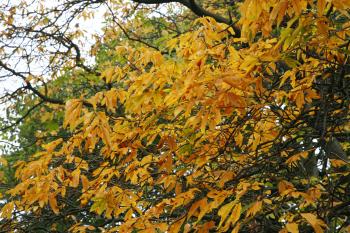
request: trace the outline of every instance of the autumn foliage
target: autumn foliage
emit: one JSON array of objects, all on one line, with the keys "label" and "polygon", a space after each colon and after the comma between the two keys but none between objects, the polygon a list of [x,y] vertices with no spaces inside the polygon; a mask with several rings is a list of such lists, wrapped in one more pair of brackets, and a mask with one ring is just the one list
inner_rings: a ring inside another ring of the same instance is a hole
[{"label": "autumn foliage", "polygon": [[[87,69],[72,63],[63,64],[61,73],[73,79],[89,80],[89,86],[80,92],[66,94],[63,98],[64,108],[58,103],[45,102],[49,109],[64,113],[62,124],[56,130],[47,130],[47,135],[54,135],[56,139],[38,141],[39,148],[29,159],[15,162],[17,184],[6,192],[6,202],[0,211],[5,230],[23,229],[21,214],[47,217],[46,228],[59,232],[58,219],[66,219],[68,232],[281,232],[350,232],[350,172],[349,168],[350,102],[350,70],[349,55],[350,33],[350,2],[345,0],[280,0],[233,1],[232,6],[212,8],[218,15],[230,10],[234,16],[230,25],[210,17],[199,17],[191,22],[191,26],[178,36],[164,33],[158,37],[157,47],[131,39],[138,38],[136,34],[128,37],[122,36],[124,32],[116,27],[106,27],[103,40],[93,45],[92,54],[97,58],[93,68]],[[52,94],[65,91],[57,81],[59,77],[51,81]],[[94,219],[102,219],[98,225]]]}]

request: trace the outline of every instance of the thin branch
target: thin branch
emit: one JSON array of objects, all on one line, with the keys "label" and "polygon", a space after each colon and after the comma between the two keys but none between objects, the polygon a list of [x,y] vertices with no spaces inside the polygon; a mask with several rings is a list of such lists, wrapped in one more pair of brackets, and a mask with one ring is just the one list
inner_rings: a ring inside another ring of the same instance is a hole
[{"label": "thin branch", "polygon": [[[37,96],[43,100],[43,101],[52,103],[57,104],[63,105],[64,103],[64,101],[58,99],[54,99],[47,96],[43,94],[33,87],[30,83],[31,82],[26,82],[26,84],[25,88],[31,91]],[[18,72],[11,68],[1,61],[0,62],[0,67],[8,71],[13,75],[14,75],[23,79],[23,81],[26,81],[26,78],[22,73]]]},{"label": "thin branch", "polygon": [[138,38],[131,37],[124,27],[118,22],[116,17],[112,10],[108,4],[107,2],[106,5],[112,16],[113,22],[117,24],[117,26],[121,29],[123,33],[126,37],[129,41],[130,40],[141,43],[147,46],[148,47],[152,48],[158,51],[160,51],[161,50],[157,47],[142,40]]},{"label": "thin branch", "polygon": [[[159,4],[166,3],[177,2],[185,6],[189,9],[195,14],[200,17],[208,16],[214,18],[217,22],[222,23],[229,25],[233,24],[232,23],[232,21],[230,18],[226,18],[222,16],[209,11],[203,8],[193,0],[134,0],[134,2],[146,4]],[[241,31],[236,25],[232,25],[232,27],[235,33],[235,37],[240,37]]]},{"label": "thin branch", "polygon": [[15,122],[10,125],[7,126],[0,129],[0,131],[4,131],[17,125],[23,121],[27,116],[29,116],[30,113],[42,104],[45,102],[43,101],[40,102],[29,109],[22,117],[18,118]]}]

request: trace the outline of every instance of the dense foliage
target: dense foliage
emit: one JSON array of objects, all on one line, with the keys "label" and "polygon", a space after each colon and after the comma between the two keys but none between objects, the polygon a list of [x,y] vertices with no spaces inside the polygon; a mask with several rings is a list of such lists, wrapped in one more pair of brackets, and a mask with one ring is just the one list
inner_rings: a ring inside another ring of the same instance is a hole
[{"label": "dense foliage", "polygon": [[[0,28],[0,68],[5,78],[16,77],[23,80],[23,86],[13,92],[6,93],[2,98],[9,108],[2,124],[3,140],[13,140],[16,148],[5,149],[0,161],[3,174],[3,189],[0,229],[4,232],[286,232],[350,232],[350,145],[350,69],[349,56],[350,34],[350,3],[345,0],[283,0],[207,1],[178,1],[144,0],[132,2],[74,0],[51,5],[44,1],[5,3],[0,6],[3,24]],[[106,10],[103,36],[92,35],[95,39],[90,54],[86,54],[87,33],[79,28],[77,18],[93,18],[94,11]],[[21,58],[14,64],[15,55]]]}]

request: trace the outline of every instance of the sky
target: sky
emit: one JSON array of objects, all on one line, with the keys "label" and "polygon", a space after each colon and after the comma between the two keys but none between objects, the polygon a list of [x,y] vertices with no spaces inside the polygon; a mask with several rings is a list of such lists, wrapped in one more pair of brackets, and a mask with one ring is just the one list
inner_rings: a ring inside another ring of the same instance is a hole
[{"label": "sky", "polygon": [[[95,14],[93,18],[84,20],[82,18],[74,20],[70,25],[79,25],[78,27],[83,31],[85,31],[85,38],[82,42],[85,44],[80,47],[84,57],[87,58],[89,63],[93,63],[93,58],[89,54],[90,49],[94,42],[95,41],[92,37],[92,35],[103,35],[102,29],[104,25],[104,19],[103,15],[106,11],[102,9],[98,9],[100,10],[95,10]],[[13,77],[9,78],[0,78],[0,97],[7,93],[10,93],[21,87],[24,83],[22,79]],[[11,60],[7,63],[13,68],[17,62],[18,64],[16,70],[25,70],[27,63],[19,62],[18,58],[14,57],[15,58]],[[0,106],[0,117],[6,117],[6,109],[8,108],[8,104],[3,104],[3,102]],[[42,66],[37,63],[31,65],[30,69],[35,72],[35,71],[39,72],[42,71]],[[51,7],[56,6],[53,4],[57,4],[57,1],[46,0],[45,7]],[[0,148],[5,145],[10,143],[16,145],[16,142],[2,141],[0,139]],[[17,24],[25,24],[28,22],[22,21],[18,21]],[[5,73],[0,70],[0,77]],[[10,0],[14,3],[18,0]],[[3,30],[0,23],[0,31]],[[21,20],[20,18],[16,20]],[[89,62],[89,58],[91,59]],[[1,0],[0,1],[1,6]]]},{"label": "sky", "polygon": [[[89,51],[95,40],[91,36],[97,34],[102,36],[102,29],[104,25],[103,20],[104,9],[101,10],[96,10],[94,18],[85,20],[81,19],[75,19],[70,25],[79,25],[79,28],[83,31],[85,31],[85,36],[84,45],[79,48],[82,50],[84,57],[89,58]],[[18,79],[14,78],[0,78],[0,97],[7,92],[11,92],[17,89],[23,85],[23,81],[19,78]],[[34,64],[30,67],[33,72],[37,71],[38,73],[43,69],[39,64]],[[9,63],[10,66],[14,66],[18,62],[18,58],[14,57]],[[28,63],[20,63],[17,69],[20,70],[24,70],[26,69],[25,65]],[[55,1],[51,1],[47,0],[45,6],[50,7],[54,6]],[[0,112],[0,116],[4,116],[5,109],[1,105]],[[0,76],[4,74],[4,73],[0,71]],[[19,22],[20,25],[23,22]],[[91,57],[90,64],[92,59]]]},{"label": "sky", "polygon": [[[89,56],[89,51],[94,41],[91,36],[95,34],[102,35],[102,29],[104,25],[103,22],[103,18],[104,10],[102,9],[100,10],[96,10],[94,18],[90,19],[84,20],[82,18],[74,20],[70,25],[78,25],[81,30],[85,31],[85,35],[86,40],[82,42],[84,42],[84,46],[81,46],[80,48],[84,54],[85,58]],[[13,91],[20,87],[22,83],[21,79],[15,80],[17,79],[7,79],[9,78],[1,79],[0,77],[0,95],[4,94],[7,91]],[[36,71],[40,72],[42,68],[39,64],[34,64],[31,68],[32,71]],[[47,0],[45,6],[46,7],[53,7],[55,2],[56,1],[51,1]],[[15,56],[14,58],[10,63],[10,65],[13,65],[19,61]],[[25,64],[19,64],[18,70],[25,69]],[[22,24],[22,22],[18,22],[18,24]],[[4,112],[0,112],[1,116]],[[23,22],[24,25],[27,22]]]}]

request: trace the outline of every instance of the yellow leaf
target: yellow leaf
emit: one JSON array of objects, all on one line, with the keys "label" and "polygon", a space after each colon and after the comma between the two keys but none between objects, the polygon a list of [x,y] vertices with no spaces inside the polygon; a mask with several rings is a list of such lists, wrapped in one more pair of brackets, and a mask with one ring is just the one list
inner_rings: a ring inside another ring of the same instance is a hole
[{"label": "yellow leaf", "polygon": [[282,196],[287,194],[295,190],[295,189],[292,183],[291,183],[287,181],[283,180],[279,182],[278,187],[279,192]]},{"label": "yellow leaf", "polygon": [[204,198],[198,201],[193,205],[191,207],[190,211],[189,211],[187,219],[189,219],[190,216],[196,215],[197,217],[197,223],[201,220],[206,213],[211,209],[211,205],[208,204],[207,199],[208,198]]},{"label": "yellow leaf", "polygon": [[227,76],[222,79],[225,83],[226,83],[233,87],[240,89],[241,85],[240,87],[240,83],[242,82],[242,79],[240,77],[232,76],[227,77]]},{"label": "yellow leaf", "polygon": [[232,224],[236,223],[239,219],[241,215],[241,212],[242,208],[241,203],[237,203],[239,204],[236,204],[233,210],[229,220]]},{"label": "yellow leaf", "polygon": [[292,0],[292,5],[296,14],[296,15],[300,15],[305,8],[306,8],[307,4],[306,0]]},{"label": "yellow leaf", "polygon": [[185,220],[185,218],[183,218],[181,219],[176,221],[171,225],[169,229],[169,233],[178,233],[180,231],[181,227],[183,224]]},{"label": "yellow leaf", "polygon": [[88,178],[84,175],[81,175],[81,179],[83,188],[83,190],[87,190],[89,187],[89,182]]},{"label": "yellow leaf", "polygon": [[208,114],[206,114],[202,116],[201,124],[200,129],[202,133],[205,133],[206,129],[206,127],[208,119]]},{"label": "yellow leaf", "polygon": [[304,95],[303,91],[299,91],[296,95],[296,104],[299,109],[302,109],[305,103]]},{"label": "yellow leaf", "polygon": [[102,80],[104,78],[106,83],[111,83],[109,82],[113,81],[114,71],[114,67],[110,67],[112,68],[105,69],[103,73],[101,75]]},{"label": "yellow leaf", "polygon": [[96,228],[95,227],[90,225],[91,226],[87,226],[87,229],[90,230],[95,230]]},{"label": "yellow leaf", "polygon": [[230,213],[232,209],[235,204],[235,202],[233,201],[221,207],[219,211],[218,210],[218,214],[221,218],[221,220],[218,227],[219,229],[221,226],[227,218],[228,214]]},{"label": "yellow leaf", "polygon": [[238,131],[236,138],[235,136],[235,140],[238,146],[242,146],[243,142],[243,135],[239,132]]},{"label": "yellow leaf", "polygon": [[57,203],[56,197],[52,194],[50,194],[49,197],[49,204],[54,213],[57,214],[59,213],[59,209]]},{"label": "yellow leaf", "polygon": [[285,11],[287,10],[288,5],[288,1],[286,0],[281,0],[283,1],[279,1],[273,9],[270,15],[270,21],[273,22],[277,17],[277,25],[278,27],[282,20],[284,15],[285,15]]},{"label": "yellow leaf", "polygon": [[40,207],[43,208],[45,204],[47,204],[48,199],[48,195],[45,193],[41,193],[38,198],[38,202]]},{"label": "yellow leaf", "polygon": [[285,163],[289,165],[290,167],[297,164],[297,162],[303,158],[307,158],[308,156],[308,152],[304,151],[299,153],[298,153],[294,155],[287,159]]},{"label": "yellow leaf", "polygon": [[170,150],[175,151],[176,151],[177,147],[176,140],[174,137],[170,136],[167,137],[167,142]]},{"label": "yellow leaf", "polygon": [[247,211],[246,217],[247,215],[247,217],[251,216],[255,216],[257,212],[259,212],[262,208],[262,201],[259,201],[255,202]]},{"label": "yellow leaf", "polygon": [[65,110],[65,114],[63,126],[65,129],[69,124],[70,126],[70,130],[72,130],[78,125],[79,121],[78,121],[81,114],[82,106],[82,101],[78,99],[74,99],[66,102]]},{"label": "yellow leaf", "polygon": [[323,233],[323,231],[322,227],[324,228],[328,227],[327,226],[322,220],[317,218],[314,214],[310,213],[303,213],[300,215],[308,221],[308,222],[313,228],[316,233]]},{"label": "yellow leaf", "polygon": [[70,182],[71,187],[78,187],[79,183],[80,175],[80,169],[77,169],[73,171],[72,173],[72,177],[71,184]]},{"label": "yellow leaf", "polygon": [[197,209],[201,207],[200,206],[204,204],[203,202],[204,200],[206,204],[207,202],[207,198],[203,198],[205,199],[202,199],[198,201],[193,204],[192,205],[188,212],[187,216],[187,220],[188,219],[193,216]]},{"label": "yellow leaf", "polygon": [[318,16],[322,16],[326,6],[326,0],[318,0],[317,3],[317,10]]},{"label": "yellow leaf", "polygon": [[332,167],[341,167],[347,165],[348,163],[342,160],[334,159],[330,159],[330,164],[331,162]]},{"label": "yellow leaf", "polygon": [[117,104],[117,99],[118,95],[116,90],[117,89],[113,88],[110,90],[105,92],[104,95],[105,107],[106,105],[107,109],[113,112],[115,112],[115,111]]},{"label": "yellow leaf", "polygon": [[1,210],[1,216],[2,218],[11,219],[12,213],[12,212],[14,209],[14,202],[10,202],[6,204],[5,204]]},{"label": "yellow leaf", "polygon": [[50,153],[54,151],[55,149],[63,140],[64,139],[60,138],[47,144],[42,146],[43,148],[47,150],[48,153]]},{"label": "yellow leaf", "polygon": [[263,203],[264,202],[267,204],[271,205],[272,203],[271,199],[263,199]]},{"label": "yellow leaf", "polygon": [[[212,232],[209,230],[215,227],[215,222],[213,221],[209,221],[211,222],[207,222],[200,226],[200,228],[195,232],[202,233],[207,233]],[[189,227],[186,227],[189,229],[183,233],[185,233],[192,232],[189,224],[185,224]]]},{"label": "yellow leaf", "polygon": [[286,230],[287,228],[288,232],[293,233],[299,233],[298,226],[298,224],[294,223],[287,223],[286,226]]},{"label": "yellow leaf", "polygon": [[140,165],[141,166],[145,166],[143,165],[148,164],[152,162],[152,160],[153,156],[151,154],[146,156],[141,160]]},{"label": "yellow leaf", "polygon": [[239,233],[240,225],[240,223],[238,223],[232,231],[231,233]]},{"label": "yellow leaf", "polygon": [[327,20],[325,18],[321,18],[319,19],[318,19],[316,23],[319,34],[326,35],[328,34],[329,28]]}]

